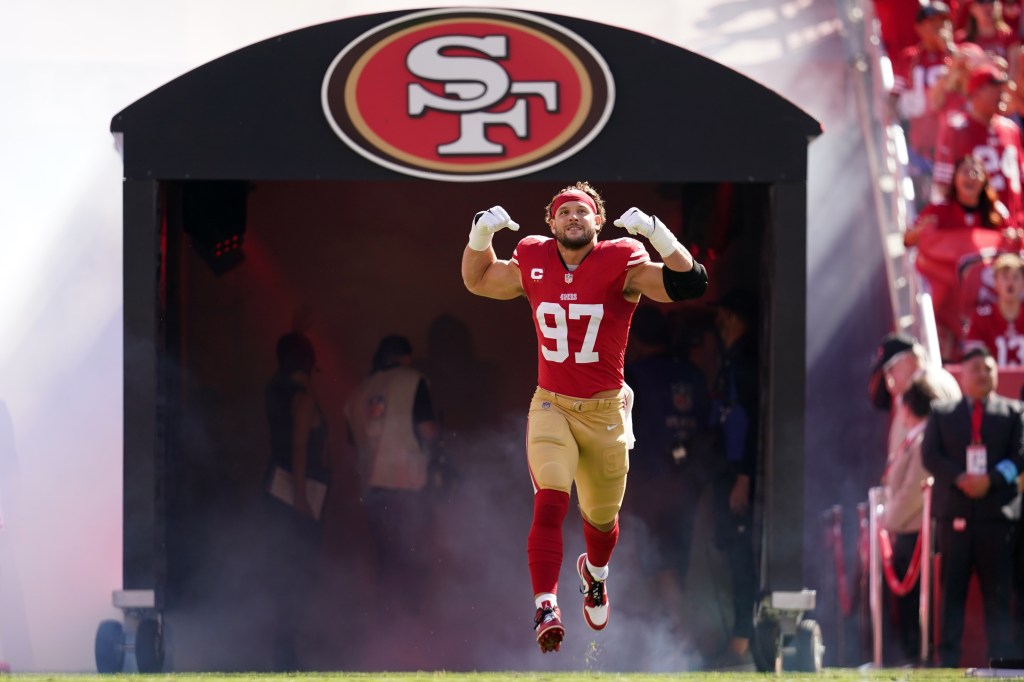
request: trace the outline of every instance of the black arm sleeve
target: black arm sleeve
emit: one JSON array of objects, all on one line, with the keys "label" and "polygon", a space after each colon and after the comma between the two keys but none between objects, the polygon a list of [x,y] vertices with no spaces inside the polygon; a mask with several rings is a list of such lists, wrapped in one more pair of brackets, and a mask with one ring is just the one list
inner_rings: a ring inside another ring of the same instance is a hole
[{"label": "black arm sleeve", "polygon": [[695,261],[691,270],[684,272],[678,272],[663,266],[663,280],[666,292],[673,301],[677,301],[698,298],[706,292],[708,285],[707,272],[703,265]]}]

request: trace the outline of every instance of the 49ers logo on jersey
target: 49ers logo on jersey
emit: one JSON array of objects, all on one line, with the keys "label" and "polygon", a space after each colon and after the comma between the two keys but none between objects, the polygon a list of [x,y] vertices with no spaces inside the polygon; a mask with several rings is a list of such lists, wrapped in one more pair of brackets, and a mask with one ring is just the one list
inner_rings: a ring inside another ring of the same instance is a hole
[{"label": "49ers logo on jersey", "polygon": [[333,59],[322,85],[322,103],[328,121],[340,138],[359,154],[391,170],[423,178],[452,181],[488,181],[527,174],[562,161],[587,145],[601,130],[611,114],[615,89],[607,64],[591,45],[575,34],[545,19],[516,11],[461,9],[417,12],[383,24],[355,39]]}]

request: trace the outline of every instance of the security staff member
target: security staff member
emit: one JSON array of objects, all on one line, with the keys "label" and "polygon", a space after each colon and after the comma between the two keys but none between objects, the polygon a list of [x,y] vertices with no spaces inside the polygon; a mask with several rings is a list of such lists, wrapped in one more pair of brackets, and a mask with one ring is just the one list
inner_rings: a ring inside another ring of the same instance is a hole
[{"label": "security staff member", "polygon": [[989,658],[1010,657],[1009,612],[1013,560],[1012,539],[1019,512],[1017,477],[1023,465],[1024,439],[1021,403],[995,394],[998,378],[997,364],[987,349],[978,347],[963,356],[961,384],[963,399],[937,403],[926,427],[922,448],[923,465],[935,478],[933,502],[938,548],[942,555],[941,573],[942,617],[938,648],[942,667],[959,667],[966,597],[972,571],[977,573],[983,596]]}]

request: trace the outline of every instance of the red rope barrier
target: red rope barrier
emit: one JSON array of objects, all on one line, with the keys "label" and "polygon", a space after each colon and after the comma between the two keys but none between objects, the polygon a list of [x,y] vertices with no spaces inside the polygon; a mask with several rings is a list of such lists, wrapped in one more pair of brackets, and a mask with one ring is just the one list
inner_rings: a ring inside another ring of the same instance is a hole
[{"label": "red rope barrier", "polygon": [[916,583],[920,575],[921,537],[919,532],[913,555],[905,575],[901,580],[897,575],[892,560],[893,551],[888,531],[880,527],[879,532],[880,547],[882,556],[882,566],[886,581],[893,594],[897,596],[904,596],[909,593]]},{"label": "red rope barrier", "polygon": [[866,582],[870,573],[870,522],[867,503],[862,502],[857,505],[857,510],[859,522],[858,547],[858,554],[860,561],[860,574]]}]

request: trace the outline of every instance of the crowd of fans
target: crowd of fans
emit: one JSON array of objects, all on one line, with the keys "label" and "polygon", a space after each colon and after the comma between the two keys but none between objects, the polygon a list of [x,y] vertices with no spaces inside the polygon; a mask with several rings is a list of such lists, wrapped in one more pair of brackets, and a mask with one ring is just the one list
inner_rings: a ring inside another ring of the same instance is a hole
[{"label": "crowd of fans", "polygon": [[954,667],[966,660],[961,649],[969,580],[973,573],[981,589],[988,658],[1019,659],[1024,649],[1024,540],[1020,535],[1024,409],[1015,389],[997,394],[999,369],[1024,366],[1024,327],[1019,326],[1024,286],[1021,124],[1024,119],[1024,57],[1021,0],[873,0],[884,49],[892,64],[891,115],[905,129],[915,205],[902,239],[926,290],[932,294],[942,363],[959,375],[959,386],[950,373],[929,361],[922,345],[901,334],[890,335],[880,344],[871,390],[873,403],[892,414],[887,460],[881,479],[887,503],[879,523],[891,545],[891,564],[904,583],[888,581],[897,643],[892,660],[919,661],[916,587],[910,583],[915,564],[928,556],[919,541],[923,511],[921,479],[934,476],[932,520],[940,560],[938,622],[933,662]]},{"label": "crowd of fans", "polygon": [[[998,303],[993,262],[1000,253],[1020,253],[1024,210],[1021,198],[1021,118],[1024,113],[1024,53],[1021,46],[1021,2],[993,0],[967,0],[923,3],[918,0],[874,0],[884,48],[892,61],[893,83],[889,98],[893,115],[906,130],[909,162],[907,170],[914,182],[916,219],[907,227],[903,240],[933,297],[942,359],[954,363],[979,340],[985,341],[1001,366],[1020,364],[1015,353],[1000,349],[999,343],[1011,344],[1016,335],[1015,310]],[[977,324],[987,327],[984,333],[977,331]]]}]

